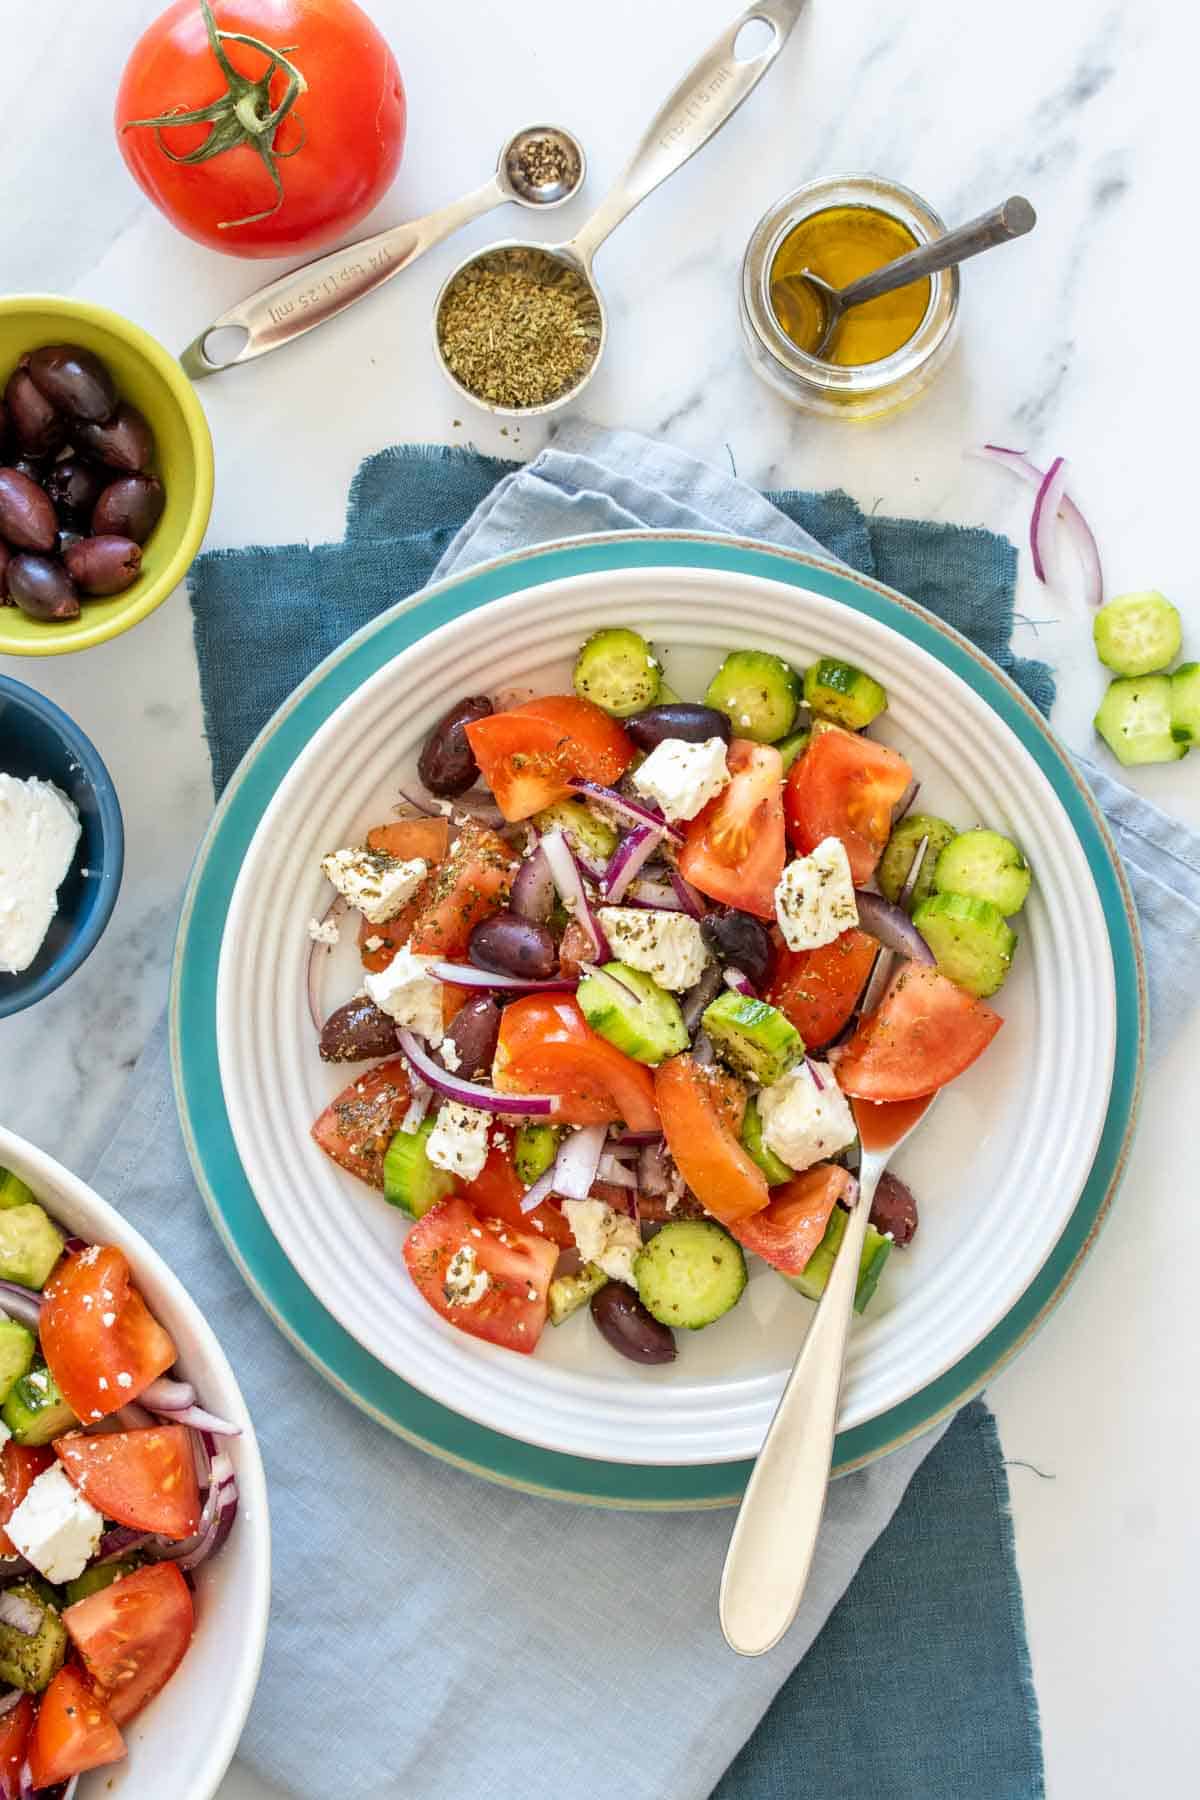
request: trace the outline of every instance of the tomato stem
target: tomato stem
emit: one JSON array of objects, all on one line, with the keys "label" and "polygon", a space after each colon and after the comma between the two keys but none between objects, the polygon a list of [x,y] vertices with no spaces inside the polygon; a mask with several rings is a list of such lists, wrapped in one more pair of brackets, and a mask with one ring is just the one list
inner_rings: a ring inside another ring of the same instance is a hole
[{"label": "tomato stem", "polygon": [[[300,142],[287,152],[274,147],[277,131],[307,87],[306,79],[286,54],[297,46],[274,48],[256,37],[217,29],[209,0],[198,0],[213,55],[227,83],[227,90],[217,101],[193,110],[177,109],[156,117],[126,121],[120,129],[153,128],[159,148],[171,162],[194,165],[245,144],[259,155],[276,191],[273,205],[262,211],[233,220],[219,221],[218,230],[231,229],[268,219],[282,206],[285,195],[277,163],[295,154],[304,144],[303,125],[297,115],[296,122],[302,133]],[[211,128],[204,141],[191,152],[180,155],[171,150],[163,139],[163,129],[189,124],[208,124]],[[242,75],[234,68],[224,48],[224,42],[243,44],[267,57],[267,68],[254,80]],[[272,107],[270,93],[271,81],[280,70],[286,74],[286,86],[280,101]]]}]

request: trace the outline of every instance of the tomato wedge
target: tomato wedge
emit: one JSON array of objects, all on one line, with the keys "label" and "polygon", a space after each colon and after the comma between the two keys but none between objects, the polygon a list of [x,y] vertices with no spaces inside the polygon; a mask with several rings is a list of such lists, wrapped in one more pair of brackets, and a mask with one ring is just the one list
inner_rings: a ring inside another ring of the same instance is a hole
[{"label": "tomato wedge", "polygon": [[160,1691],[178,1667],[190,1645],[194,1627],[194,1606],[185,1578],[173,1562],[162,1562],[139,1569],[64,1610],[63,1623],[115,1725],[126,1724]]},{"label": "tomato wedge", "polygon": [[339,1165],[368,1184],[383,1189],[383,1159],[391,1139],[402,1124],[411,1096],[407,1065],[402,1058],[393,1058],[372,1068],[349,1083],[323,1111],[310,1129],[315,1142]]},{"label": "tomato wedge", "polygon": [[47,1448],[19,1445],[9,1438],[0,1451],[0,1556],[16,1556],[18,1552],[8,1536],[6,1527],[14,1512],[24,1499],[37,1476],[51,1466],[54,1460],[53,1450]]},{"label": "tomato wedge", "polygon": [[863,886],[872,876],[891,833],[894,809],[912,780],[912,769],[901,754],[875,741],[833,725],[825,725],[816,730],[805,754],[794,763],[787,780],[785,803],[789,839],[800,854],[807,854],[829,836],[840,838],[845,846],[855,886]]},{"label": "tomato wedge", "polygon": [[67,1663],[52,1680],[42,1698],[28,1747],[28,1764],[33,1787],[38,1790],[69,1780],[73,1775],[122,1760],[128,1751],[110,1709],[96,1694],[79,1668]]},{"label": "tomato wedge", "polygon": [[473,927],[503,907],[519,865],[519,858],[497,833],[470,820],[463,826],[448,856],[431,874],[421,891],[421,903],[411,924],[411,949],[418,954],[453,959],[464,956]]},{"label": "tomato wedge", "polygon": [[633,760],[634,746],[619,724],[592,702],[573,696],[548,696],[467,724],[464,728],[485,782],[506,820],[521,820],[571,794],[571,778],[586,778],[608,786],[617,780]]},{"label": "tomato wedge", "polygon": [[20,1800],[22,1791],[21,1770],[26,1758],[28,1743],[35,1716],[33,1701],[28,1694],[24,1694],[0,1719],[0,1800]]},{"label": "tomato wedge", "polygon": [[532,995],[515,1002],[504,1009],[493,1068],[493,1085],[502,1093],[542,1093],[558,1097],[552,1118],[557,1122],[580,1125],[622,1121],[633,1131],[658,1131],[659,1125],[652,1071],[615,1048],[591,1029],[573,998]]},{"label": "tomato wedge", "polygon": [[368,849],[382,851],[401,860],[422,859],[433,865],[445,858],[449,845],[449,822],[445,817],[395,820],[368,830],[366,842]]},{"label": "tomato wedge", "polygon": [[403,860],[422,858],[431,865],[430,873],[395,918],[378,925],[360,917],[357,940],[363,966],[374,973],[389,965],[398,950],[408,942],[414,924],[424,911],[436,882],[436,866],[446,858],[449,842],[448,820],[439,818],[395,821],[372,829],[367,834],[367,848],[385,851]]},{"label": "tomato wedge", "polygon": [[785,864],[786,850],[782,793],[783,764],[780,752],[773,747],[736,739],[729,746],[727,761],[732,778],[727,787],[690,822],[677,862],[682,875],[708,897],[765,919],[774,918],[774,893]]},{"label": "tomato wedge", "polygon": [[[560,1253],[557,1244],[536,1233],[487,1216],[455,1196],[439,1203],[412,1227],[403,1245],[404,1259],[412,1279],[425,1300],[445,1321],[473,1336],[521,1353],[532,1353],[546,1321],[548,1288]],[[477,1299],[466,1298],[446,1282],[450,1266],[461,1251],[471,1253],[464,1281],[482,1274],[488,1279]]]},{"label": "tomato wedge", "polygon": [[789,1277],[801,1273],[822,1240],[835,1203],[850,1196],[856,1184],[846,1169],[833,1164],[818,1164],[771,1190],[767,1208],[728,1227],[741,1244]]},{"label": "tomato wedge", "polygon": [[119,1248],[94,1245],[63,1258],[46,1285],[40,1319],[41,1347],[50,1371],[68,1404],[82,1421],[89,1422],[116,1411],[133,1400],[177,1360],[175,1342],[153,1317],[132,1281],[129,1263]]},{"label": "tomato wedge", "polygon": [[765,1209],[770,1193],[765,1178],[742,1146],[739,1136],[746,1098],[744,1089],[733,1077],[716,1067],[703,1067],[686,1053],[660,1064],[655,1076],[655,1090],[668,1147],[688,1187],[715,1218],[731,1226]]},{"label": "tomato wedge", "polygon": [[810,1048],[819,1048],[829,1043],[846,1025],[871,972],[879,942],[857,928],[850,928],[831,943],[817,949],[795,952],[779,947],[766,998],[782,1010]]},{"label": "tomato wedge", "polygon": [[894,978],[877,1010],[862,1022],[847,1045],[831,1054],[840,1087],[850,1096],[873,1101],[907,1101],[932,1093],[962,1073],[987,1048],[1003,1022],[1000,1016],[931,967],[908,964]]},{"label": "tomato wedge", "polygon": [[543,1200],[531,1213],[522,1213],[521,1203],[527,1191],[514,1166],[510,1148],[491,1144],[487,1161],[478,1178],[462,1184],[462,1197],[479,1212],[498,1219],[523,1231],[532,1230],[562,1248],[571,1247],[574,1239],[566,1220],[556,1206]]},{"label": "tomato wedge", "polygon": [[201,1510],[197,1476],[187,1429],[180,1425],[160,1425],[101,1435],[71,1433],[58,1439],[52,1447],[78,1491],[100,1512],[120,1524],[177,1540],[189,1537],[198,1529]]}]

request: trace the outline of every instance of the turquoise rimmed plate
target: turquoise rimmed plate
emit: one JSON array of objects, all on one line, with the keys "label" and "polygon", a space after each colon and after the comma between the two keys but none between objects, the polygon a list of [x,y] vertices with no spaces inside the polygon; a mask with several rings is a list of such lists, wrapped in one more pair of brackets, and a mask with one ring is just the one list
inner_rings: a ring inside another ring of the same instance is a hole
[{"label": "turquoise rimmed plate", "polygon": [[[279,1147],[298,1146],[304,1197],[324,1172],[309,1171],[288,1109],[308,1117],[307,1074],[288,1064],[289,1005],[302,991],[307,864],[277,861],[295,832],[296,801],[338,832],[369,822],[384,765],[345,766],[349,746],[377,741],[373,718],[397,722],[386,771],[401,779],[407,743],[455,694],[483,686],[556,685],[558,663],[587,630],[619,616],[646,629],[685,681],[736,637],[805,660],[819,648],[867,662],[894,694],[889,729],[927,780],[930,806],[1011,826],[1031,850],[1040,877],[1018,975],[1003,996],[1011,1021],[985,1083],[956,1085],[917,1185],[935,1200],[922,1229],[924,1263],[910,1257],[853,1352],[836,1464],[840,1472],[904,1442],[976,1390],[1021,1345],[1066,1285],[1110,1200],[1129,1143],[1140,1075],[1142,979],[1129,895],[1090,795],[1034,710],[990,662],[928,614],[877,584],[795,554],[722,540],[640,534],[550,547],[487,566],[395,609],[350,640],[297,691],[256,742],[229,786],[201,851],[185,903],[173,978],[173,1058],[185,1136],[213,1215],[243,1273],[280,1326],[343,1392],[395,1431],[486,1476],[546,1492],[609,1504],[690,1506],[734,1501],[804,1319],[774,1276],[762,1269],[739,1330],[688,1341],[673,1387],[638,1387],[573,1362],[567,1332],[530,1363],[461,1361],[462,1338],[422,1315],[403,1320],[406,1295],[380,1234],[396,1227],[370,1197],[321,1195],[310,1226],[333,1214],[346,1229],[314,1263],[273,1186]],[[337,1251],[357,1234],[367,1248],[345,1266],[362,1277],[350,1296],[337,1288]],[[270,910],[282,875],[302,917],[293,926]],[[263,985],[247,991],[261,941],[280,945]],[[976,1185],[970,1214],[955,1209],[968,1167]],[[943,1204],[938,1164],[959,1174]]]}]

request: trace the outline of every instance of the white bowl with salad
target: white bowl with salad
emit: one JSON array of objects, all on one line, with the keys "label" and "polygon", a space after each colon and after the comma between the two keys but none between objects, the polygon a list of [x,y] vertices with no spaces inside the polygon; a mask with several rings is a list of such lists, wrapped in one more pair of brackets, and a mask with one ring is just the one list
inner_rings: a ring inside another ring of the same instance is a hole
[{"label": "white bowl with salad", "polygon": [[110,1206],[62,1166],[8,1130],[0,1129],[0,1792],[86,1800],[91,1795],[210,1800],[233,1754],[256,1686],[266,1632],[270,1586],[269,1520],[263,1471],[249,1418],[230,1366],[205,1319],[161,1258]]},{"label": "white bowl with salad", "polygon": [[243,864],[223,940],[217,1011],[222,1078],[240,1156],[272,1229],[310,1289],[375,1356],[439,1400],[495,1428],[572,1454],[656,1463],[733,1461],[756,1451],[855,1198],[856,1110],[944,1093],[883,1194],[864,1258],[841,1423],[850,1426],[900,1402],[956,1362],[998,1321],[1047,1257],[1084,1185],[1105,1116],[1113,1063],[1113,989],[1103,912],[1082,849],[1038,764],[963,681],[887,626],[820,596],[750,578],[683,570],[556,582],[443,627],[375,675],[315,735],[274,798]]}]

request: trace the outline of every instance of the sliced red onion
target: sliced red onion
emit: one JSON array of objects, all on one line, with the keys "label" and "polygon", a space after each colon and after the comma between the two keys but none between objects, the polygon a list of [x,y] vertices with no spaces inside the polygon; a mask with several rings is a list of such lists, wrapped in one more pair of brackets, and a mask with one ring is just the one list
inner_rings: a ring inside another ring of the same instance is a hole
[{"label": "sliced red onion", "polygon": [[555,1171],[553,1165],[527,1190],[520,1203],[520,1211],[524,1214],[532,1213],[543,1201],[549,1200],[554,1192]]},{"label": "sliced red onion", "polygon": [[410,793],[403,788],[397,787],[396,791],[400,796],[401,800],[417,814],[427,818],[443,816],[432,804]]},{"label": "sliced red onion", "polygon": [[889,902],[883,896],[868,890],[855,890],[861,928],[885,947],[919,964],[932,965],[936,960],[925,941],[908,916],[900,907]]},{"label": "sliced red onion", "polygon": [[690,1035],[696,1029],[704,1011],[722,986],[722,975],[720,967],[714,963],[709,965],[694,986],[682,997],[681,1008],[684,1024]]},{"label": "sliced red onion", "polygon": [[819,1092],[823,1092],[826,1086],[822,1079],[815,1061],[810,1057],[805,1056],[805,1061],[808,1071],[815,1086]]},{"label": "sliced red onion", "polygon": [[655,1144],[647,1145],[640,1154],[638,1166],[638,1186],[648,1195],[660,1195],[669,1192],[671,1161],[664,1139],[659,1139]]},{"label": "sliced red onion", "polygon": [[42,1295],[33,1290],[6,1280],[0,1280],[0,1309],[11,1318],[35,1331],[39,1328]]},{"label": "sliced red onion", "polygon": [[554,882],[564,906],[572,918],[587,931],[591,939],[592,960],[599,962],[607,961],[611,953],[607,939],[591,905],[577,861],[565,836],[560,830],[553,830],[542,837],[541,846],[549,864]]},{"label": "sliced red onion", "polygon": [[74,1255],[81,1252],[89,1247],[87,1241],[77,1236],[68,1236],[64,1243],[64,1253]]},{"label": "sliced red onion", "polygon": [[701,1067],[706,1068],[712,1067],[716,1061],[714,1046],[706,1033],[702,1031],[697,1034],[692,1046],[691,1053],[694,1061]]},{"label": "sliced red onion", "polygon": [[482,969],[474,965],[449,962],[437,962],[430,965],[429,974],[447,984],[484,990],[510,992],[553,991],[574,991],[577,984],[574,980],[563,977],[550,977],[543,979],[532,979],[512,976]]},{"label": "sliced red onion", "polygon": [[911,903],[924,862],[929,849],[930,839],[926,834],[920,840],[916,848],[907,876],[898,896],[897,903],[900,909],[907,913],[911,913],[912,909]]},{"label": "sliced red onion", "polygon": [[[1091,607],[1099,607],[1103,602],[1104,589],[1102,567],[1097,542],[1091,527],[1075,502],[1064,492],[1060,502],[1060,516],[1074,544],[1083,571],[1085,600]],[[1023,452],[988,443],[975,453],[1001,464],[1036,488],[1040,488],[1045,475]]]},{"label": "sliced red onion", "polygon": [[1067,469],[1065,459],[1060,456],[1052,461],[1038,490],[1030,522],[1030,541],[1035,574],[1043,584],[1047,584],[1047,569],[1056,565],[1052,534],[1056,528],[1059,509],[1066,481]]},{"label": "sliced red onion", "polygon": [[596,1178],[607,1130],[606,1125],[596,1125],[570,1131],[560,1146],[552,1173],[554,1191],[567,1199],[586,1200]]},{"label": "sliced red onion", "polygon": [[659,836],[680,845],[684,842],[684,833],[668,822],[659,811],[646,803],[628,798],[616,790],[580,777],[570,779],[570,787],[632,825],[651,826]]},{"label": "sliced red onion", "polygon": [[197,1568],[220,1550],[232,1530],[238,1508],[239,1498],[236,1482],[219,1488],[214,1487],[209,1493],[219,1493],[219,1498],[213,1519],[206,1531],[185,1548],[185,1553],[172,1558],[181,1571],[190,1571]]},{"label": "sliced red onion", "polygon": [[702,921],[707,913],[706,903],[696,888],[681,875],[678,870],[673,868],[670,874],[671,883],[680,904],[680,909],[698,921]]},{"label": "sliced red onion", "polygon": [[663,1139],[660,1131],[634,1131],[623,1128],[619,1130],[613,1126],[610,1130],[610,1143],[639,1147],[660,1143]]},{"label": "sliced red onion", "polygon": [[756,991],[753,985],[742,971],[730,965],[723,970],[722,977],[724,983],[730,990],[746,997],[753,998],[757,997]]},{"label": "sliced red onion", "polygon": [[109,1420],[100,1423],[113,1423],[123,1430],[143,1429],[153,1425],[155,1420],[151,1413],[136,1403],[127,1403],[115,1413],[109,1416]]},{"label": "sliced red onion", "polygon": [[14,1689],[0,1698],[0,1717],[4,1717],[17,1706],[23,1697],[23,1690]]},{"label": "sliced red onion", "polygon": [[611,1133],[607,1141],[606,1155],[611,1155],[619,1161],[629,1163],[636,1162],[639,1154],[639,1146],[633,1143],[623,1143],[613,1139]]},{"label": "sliced red onion", "polygon": [[893,812],[893,826],[899,823],[908,813],[915,801],[920,790],[921,784],[920,780],[912,780],[905,791]]},{"label": "sliced red onion", "polygon": [[[323,1024],[323,1016],[320,1004],[320,980],[322,965],[318,952],[322,950],[328,951],[333,947],[313,939],[309,946],[306,971],[306,989],[309,1012],[315,1030],[320,1034]],[[348,904],[342,895],[337,894],[320,921],[322,926],[331,920],[339,922],[348,909]]]},{"label": "sliced red onion", "polygon": [[208,1412],[197,1405],[195,1390],[190,1383],[162,1377],[150,1384],[139,1396],[142,1405],[159,1414],[170,1418],[173,1422],[185,1424],[197,1431],[206,1431],[217,1437],[233,1437],[241,1435],[241,1427]]},{"label": "sliced red onion", "polygon": [[521,917],[536,923],[546,923],[553,913],[556,897],[555,885],[549,864],[539,842],[531,855],[524,860],[512,886],[509,903],[512,910]]},{"label": "sliced red onion", "polygon": [[398,1033],[400,1046],[410,1066],[437,1092],[470,1108],[515,1116],[548,1116],[557,1104],[557,1097],[544,1095],[501,1094],[489,1087],[465,1080],[449,1072],[431,1056],[418,1038],[409,1030],[403,1029]]},{"label": "sliced red onion", "polygon": [[591,964],[581,964],[581,972],[590,979],[594,980],[602,986],[607,986],[619,1003],[642,1006],[642,997],[628,982],[614,972]]},{"label": "sliced red onion", "polygon": [[415,1078],[411,1085],[410,1102],[402,1122],[402,1130],[409,1133],[415,1133],[423,1123],[432,1099],[432,1090],[427,1083]]},{"label": "sliced red onion", "polygon": [[[871,972],[851,1019],[835,1041],[839,1044],[851,1035],[859,1017],[866,1016],[874,1011],[882,999],[893,972],[894,956],[891,950],[881,947],[873,963]],[[920,874],[929,849],[930,838],[926,835],[919,839],[907,876],[897,898],[897,909],[908,917],[912,911],[912,900]]]},{"label": "sliced red onion", "polygon": [[645,909],[678,912],[686,910],[682,905],[673,885],[665,881],[637,878],[630,885],[625,894],[625,904]]},{"label": "sliced red onion", "polygon": [[606,1153],[600,1157],[598,1168],[598,1180],[622,1188],[637,1189],[637,1179],[633,1172],[613,1154]]},{"label": "sliced red onion", "polygon": [[102,1538],[92,1566],[100,1566],[115,1560],[119,1560],[152,1542],[154,1534],[137,1531],[127,1527],[118,1526],[105,1533]]},{"label": "sliced red onion", "polygon": [[0,1591],[0,1623],[11,1627],[24,1636],[31,1637],[37,1634],[41,1627],[43,1617],[42,1608],[27,1596],[5,1589]]},{"label": "sliced red onion", "polygon": [[9,1556],[0,1556],[0,1583],[5,1585],[29,1573],[32,1566],[24,1557],[15,1555]]},{"label": "sliced red onion", "polygon": [[622,838],[608,865],[600,884],[603,897],[610,903],[619,903],[637,874],[652,855],[661,839],[656,829],[640,824]]}]

